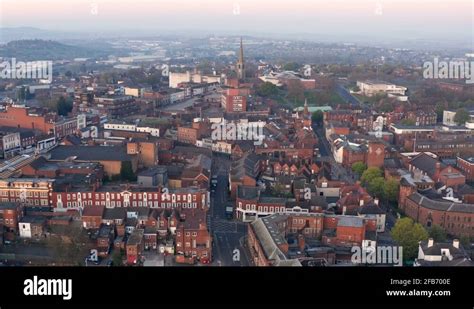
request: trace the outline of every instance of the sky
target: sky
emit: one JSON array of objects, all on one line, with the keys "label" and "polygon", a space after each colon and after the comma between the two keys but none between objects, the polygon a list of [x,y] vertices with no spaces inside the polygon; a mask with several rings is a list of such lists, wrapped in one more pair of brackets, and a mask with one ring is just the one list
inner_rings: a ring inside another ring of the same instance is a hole
[{"label": "sky", "polygon": [[474,0],[276,0],[0,0],[0,27],[35,27],[47,30],[105,32],[136,31],[153,32],[179,31],[229,33],[307,34],[334,37],[346,39],[362,37],[368,39],[465,40],[472,41],[474,30]]}]

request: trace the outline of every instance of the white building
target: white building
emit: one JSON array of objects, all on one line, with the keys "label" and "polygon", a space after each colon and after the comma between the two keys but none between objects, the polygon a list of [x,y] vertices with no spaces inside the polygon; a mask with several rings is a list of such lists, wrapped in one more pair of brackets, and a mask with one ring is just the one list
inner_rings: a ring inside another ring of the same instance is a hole
[{"label": "white building", "polygon": [[405,96],[407,89],[406,87],[400,86],[393,84],[381,81],[373,81],[367,80],[369,81],[357,81],[357,85],[359,88],[361,93],[369,97],[375,95],[379,93],[383,93],[388,94]]},{"label": "white building", "polygon": [[[456,115],[456,111],[452,111],[447,110],[443,111],[443,125],[448,126],[458,126],[458,123],[454,120]],[[469,112],[470,118],[464,125],[470,130],[474,130],[474,110],[471,110],[467,112]]]},{"label": "white building", "polygon": [[457,124],[454,120],[456,113],[455,111],[444,110],[443,113],[443,125],[450,126],[456,126]]},{"label": "white building", "polygon": [[2,154],[4,158],[9,158],[14,156],[19,153],[20,153],[21,149],[21,142],[20,133],[18,132],[11,132],[13,133],[0,134],[1,138],[1,149],[3,153]]},{"label": "white building", "polygon": [[221,76],[217,75],[203,75],[200,73],[191,73],[189,70],[183,73],[169,72],[169,88],[178,88],[180,83],[191,83],[189,82],[198,83],[221,83]]},{"label": "white building", "polygon": [[415,261],[414,266],[473,266],[473,263],[470,258],[468,253],[463,249],[458,239],[455,239],[451,242],[437,243],[431,238],[427,241],[423,241],[419,243],[418,257]]},{"label": "white building", "polygon": [[153,128],[153,127],[134,125],[136,124],[124,123],[112,122],[110,123],[105,123],[104,126],[104,130],[116,130],[120,131],[137,132],[141,132],[148,133],[152,136],[158,137],[160,136],[160,132],[159,128]]}]

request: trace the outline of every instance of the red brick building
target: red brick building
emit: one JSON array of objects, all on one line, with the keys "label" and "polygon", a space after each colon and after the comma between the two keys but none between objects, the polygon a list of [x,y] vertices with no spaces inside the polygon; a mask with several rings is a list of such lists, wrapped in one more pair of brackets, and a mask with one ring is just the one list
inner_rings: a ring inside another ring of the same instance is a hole
[{"label": "red brick building", "polygon": [[[334,264],[335,259],[334,248],[349,248],[353,246],[362,246],[364,240],[371,239],[376,229],[376,219],[367,217],[327,215],[320,213],[275,214],[255,220],[248,225],[248,235],[247,242],[252,263],[256,266],[302,266],[303,261],[309,257],[305,253],[307,240],[313,238],[317,239],[321,238],[321,243],[317,251],[327,253],[318,256],[320,261],[322,256],[326,261]],[[293,244],[289,243],[289,238],[293,239]]]},{"label": "red brick building", "polygon": [[54,133],[55,114],[50,114],[44,115],[35,113],[28,108],[19,106],[9,105],[11,106],[7,106],[5,111],[0,112],[0,122],[3,126],[24,128],[31,129],[35,129],[40,131],[46,134]]},{"label": "red brick building", "polygon": [[367,157],[366,163],[368,167],[375,167],[382,168],[384,164],[385,154],[385,146],[383,143],[373,142],[369,142],[368,146]]},{"label": "red brick building", "polygon": [[466,176],[466,180],[469,181],[474,181],[474,157],[457,157],[457,166],[462,173]]},{"label": "red brick building", "polygon": [[245,112],[247,109],[247,100],[248,90],[244,89],[228,89],[222,94],[221,101],[221,105],[225,110],[227,112]]},{"label": "red brick building", "polygon": [[158,144],[153,140],[135,139],[127,143],[127,154],[132,155],[138,155],[138,165],[141,167],[150,167],[154,166],[158,164]]},{"label": "red brick building", "polygon": [[201,210],[193,211],[182,211],[181,216],[184,220],[178,223],[176,230],[176,253],[179,255],[183,255],[186,257],[193,257],[202,262],[210,262],[212,258],[211,251],[212,237],[211,237],[206,225],[206,211]]},{"label": "red brick building", "polygon": [[415,192],[407,197],[404,203],[400,205],[405,214],[426,227],[430,227],[434,225],[438,225],[444,228],[448,234],[458,237],[465,235],[470,237],[474,236],[474,205],[461,203],[440,199],[432,199],[417,192]]},{"label": "red brick building", "polygon": [[144,239],[143,241],[144,230],[142,229],[135,229],[129,237],[127,241],[126,248],[126,253],[127,263],[128,265],[132,265],[136,264],[141,261],[142,255],[144,248]]},{"label": "red brick building", "polygon": [[99,229],[102,223],[102,219],[104,212],[105,207],[101,206],[85,206],[82,212],[82,219],[83,227],[86,229]]},{"label": "red brick building", "polygon": [[0,221],[2,225],[11,231],[18,231],[18,223],[23,215],[23,208],[20,203],[4,202],[0,202]]},{"label": "red brick building", "polygon": [[80,192],[76,191],[54,192],[51,193],[52,207],[57,208],[76,209],[80,207],[89,206],[93,207],[95,206],[115,208],[116,207],[144,207],[165,209],[207,209],[209,204],[208,192],[206,189],[188,188],[174,189],[167,192],[160,192],[160,188],[145,188],[135,187],[123,188],[112,186],[102,186],[99,190],[93,191],[81,190]]}]

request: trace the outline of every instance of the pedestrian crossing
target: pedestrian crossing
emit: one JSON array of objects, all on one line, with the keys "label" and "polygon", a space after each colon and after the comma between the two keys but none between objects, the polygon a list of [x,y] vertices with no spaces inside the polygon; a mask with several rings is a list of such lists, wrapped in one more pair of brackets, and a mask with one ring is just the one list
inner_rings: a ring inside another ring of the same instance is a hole
[{"label": "pedestrian crossing", "polygon": [[213,233],[218,232],[236,233],[240,230],[242,230],[243,229],[238,227],[239,223],[227,220],[226,219],[212,218],[209,216],[207,216],[207,225]]}]

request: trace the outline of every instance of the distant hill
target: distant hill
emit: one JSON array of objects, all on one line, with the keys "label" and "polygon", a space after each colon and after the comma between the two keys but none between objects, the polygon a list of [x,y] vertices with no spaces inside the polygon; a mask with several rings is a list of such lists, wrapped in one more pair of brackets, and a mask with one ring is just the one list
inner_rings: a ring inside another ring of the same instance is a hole
[{"label": "distant hill", "polygon": [[9,58],[13,57],[19,60],[27,61],[40,60],[61,60],[65,59],[70,60],[76,58],[95,58],[107,56],[107,51],[63,44],[56,41],[35,39],[33,40],[21,40],[11,41],[4,45],[0,46],[0,57],[4,57]]}]

